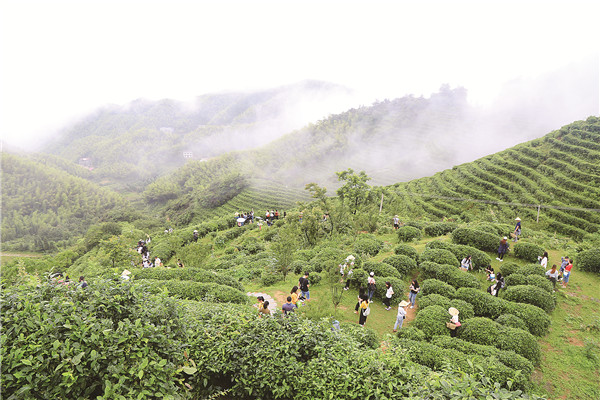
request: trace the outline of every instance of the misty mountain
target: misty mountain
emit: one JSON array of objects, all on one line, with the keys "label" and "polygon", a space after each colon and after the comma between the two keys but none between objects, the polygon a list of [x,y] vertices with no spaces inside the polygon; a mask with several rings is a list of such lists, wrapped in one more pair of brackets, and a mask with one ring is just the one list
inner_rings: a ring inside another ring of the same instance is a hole
[{"label": "misty mountain", "polygon": [[262,91],[209,94],[198,97],[195,101],[186,103],[167,99],[159,101],[137,100],[125,106],[107,106],[64,131],[46,147],[44,151],[84,165],[93,171],[93,180],[103,184],[116,184],[117,188],[141,189],[155,178],[184,165],[186,161],[208,159],[228,152],[252,148],[263,145],[324,115],[320,114],[324,110],[347,109],[341,104],[348,103],[349,90],[326,82],[305,81],[297,84]]}]

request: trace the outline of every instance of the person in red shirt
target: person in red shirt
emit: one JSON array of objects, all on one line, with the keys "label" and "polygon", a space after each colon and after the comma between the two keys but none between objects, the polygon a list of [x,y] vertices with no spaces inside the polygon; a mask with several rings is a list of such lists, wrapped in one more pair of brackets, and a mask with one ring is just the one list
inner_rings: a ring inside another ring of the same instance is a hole
[{"label": "person in red shirt", "polygon": [[569,281],[570,276],[572,267],[573,267],[573,260],[569,258],[569,262],[565,269],[563,273],[563,282],[562,284],[563,288],[566,288]]}]

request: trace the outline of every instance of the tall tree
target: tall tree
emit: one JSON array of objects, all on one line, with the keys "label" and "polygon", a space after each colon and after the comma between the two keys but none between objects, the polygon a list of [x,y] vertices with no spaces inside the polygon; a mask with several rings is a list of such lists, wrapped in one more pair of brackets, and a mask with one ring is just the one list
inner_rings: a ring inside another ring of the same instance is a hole
[{"label": "tall tree", "polygon": [[343,206],[345,202],[351,210],[355,215],[361,204],[363,204],[367,198],[371,187],[367,183],[371,178],[366,175],[365,171],[360,171],[358,175],[350,167],[346,171],[336,172],[339,181],[346,183],[338,189],[337,192]]}]

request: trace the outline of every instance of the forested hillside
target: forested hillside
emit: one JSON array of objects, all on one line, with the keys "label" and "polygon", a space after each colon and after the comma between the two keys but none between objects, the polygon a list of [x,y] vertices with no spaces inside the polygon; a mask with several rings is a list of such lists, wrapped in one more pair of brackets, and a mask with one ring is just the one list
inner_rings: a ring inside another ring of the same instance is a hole
[{"label": "forested hillside", "polygon": [[[93,224],[101,220],[119,219],[119,215],[123,216],[129,214],[128,218],[135,214],[119,195],[100,188],[84,179],[72,175],[55,167],[59,161],[48,158],[38,161],[21,156],[2,153],[2,244],[3,250],[51,251],[74,242],[80,236]],[[73,170],[82,167],[72,166]]]},{"label": "forested hillside", "polygon": [[482,220],[494,222],[511,220],[518,215],[533,222],[537,222],[539,206],[539,226],[552,232],[558,232],[580,240],[587,234],[596,233],[600,228],[600,117],[590,117],[585,121],[578,121],[554,131],[543,137],[453,168],[437,173],[432,176],[394,185],[390,189],[386,207],[413,218],[466,220]]}]

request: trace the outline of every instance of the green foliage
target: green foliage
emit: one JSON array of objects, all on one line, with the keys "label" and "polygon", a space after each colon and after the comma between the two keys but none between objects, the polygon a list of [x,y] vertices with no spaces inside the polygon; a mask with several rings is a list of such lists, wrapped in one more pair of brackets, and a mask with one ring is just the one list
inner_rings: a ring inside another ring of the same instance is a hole
[{"label": "green foliage", "polygon": [[449,222],[439,222],[428,225],[423,228],[425,235],[432,237],[442,236],[450,233],[457,228],[457,224]]},{"label": "green foliage", "polygon": [[499,245],[499,237],[484,231],[468,228],[458,228],[452,232],[452,239],[453,243],[471,246],[484,251],[496,251]]},{"label": "green foliage", "polygon": [[460,321],[465,320],[474,317],[474,310],[472,305],[462,300],[449,298],[436,293],[431,294],[420,297],[419,304],[419,309],[421,310],[425,308],[433,305],[437,305],[441,306],[446,309],[453,307],[459,310],[460,314]]},{"label": "green foliage", "polygon": [[478,270],[491,264],[491,258],[484,252],[473,247],[464,245],[458,245],[438,240],[434,241],[428,242],[425,249],[444,249],[453,253],[457,260],[461,260],[469,255],[471,256],[472,266],[473,270]]},{"label": "green foliage", "polygon": [[398,338],[409,340],[418,341],[424,341],[425,339],[425,334],[419,329],[413,326],[409,326],[405,327],[403,325],[403,329],[398,330],[397,335]]},{"label": "green foliage", "polygon": [[414,321],[415,327],[421,330],[425,336],[425,337],[429,341],[433,336],[440,335],[450,336],[450,331],[446,326],[446,322],[450,321],[450,316],[447,311],[448,310],[439,305],[432,305],[418,312]]},{"label": "green foliage", "polygon": [[310,261],[312,265],[314,265],[316,271],[320,272],[325,269],[325,270],[331,267],[336,266],[343,262],[348,255],[347,253],[339,249],[331,247],[324,247]]},{"label": "green foliage", "polygon": [[153,293],[158,293],[166,290],[170,296],[182,299],[199,300],[203,300],[215,302],[225,303],[248,304],[248,298],[246,294],[235,288],[211,282],[200,282],[177,280],[159,280],[143,279],[135,281],[143,286]]},{"label": "green foliage", "polygon": [[526,265],[519,267],[516,272],[522,275],[526,276],[533,275],[537,275],[541,277],[545,277],[545,269],[539,264],[526,264]]},{"label": "green foliage", "polygon": [[458,265],[459,261],[456,257],[451,251],[443,249],[435,249],[429,248],[422,252],[420,256],[420,262],[433,262],[438,264],[451,265]]},{"label": "green foliage", "polygon": [[442,265],[427,261],[421,263],[421,279],[434,278],[447,283],[456,288],[467,287],[476,288],[480,288],[481,284],[479,280],[471,273],[460,270],[458,267],[450,265]]},{"label": "green foliage", "polygon": [[[2,380],[3,396],[19,398],[95,398],[184,397],[185,390],[182,384],[188,375],[182,371],[181,366],[191,367],[182,350],[186,332],[181,310],[173,300],[163,296],[157,297],[135,289],[130,284],[114,282],[93,282],[86,290],[69,287],[47,285],[6,289],[2,290]],[[186,373],[193,374],[191,369]]]},{"label": "green foliage", "polygon": [[187,268],[174,268],[170,269],[154,267],[156,268],[147,268],[136,270],[132,270],[134,277],[138,279],[165,280],[177,280],[209,283],[210,282],[232,287],[240,291],[245,291],[241,283],[233,278],[228,274],[209,271],[203,269],[186,267]]},{"label": "green foliage", "polygon": [[503,293],[502,297],[507,300],[522,303],[526,303],[534,305],[541,308],[548,313],[554,310],[556,303],[555,297],[547,291],[537,286],[527,285],[519,285],[507,287]]},{"label": "green foliage", "polygon": [[269,270],[263,270],[263,271],[260,278],[261,284],[261,285],[269,287],[274,285],[279,282],[284,280],[284,276],[281,273]]},{"label": "green foliage", "polygon": [[407,244],[401,243],[394,247],[394,253],[397,255],[404,255],[409,257],[418,262],[419,259],[419,255],[417,250],[412,246]]},{"label": "green foliage", "polygon": [[531,361],[534,365],[538,365],[541,359],[541,352],[540,347],[533,335],[523,330],[501,325],[487,318],[475,317],[464,322],[458,332],[458,337],[469,342],[485,345],[494,346],[502,350],[511,350]]},{"label": "green foliage", "polygon": [[350,336],[363,347],[370,349],[375,349],[379,346],[379,342],[375,331],[367,327],[362,327],[357,324],[353,323],[349,323],[345,322],[340,324],[340,328],[347,334]]},{"label": "green foliage", "polygon": [[511,275],[505,278],[505,282],[506,286],[526,285],[527,283],[527,278],[525,275],[518,273],[512,273]]},{"label": "green foliage", "polygon": [[535,274],[531,274],[526,277],[526,285],[533,285],[538,287],[544,290],[549,293],[553,293],[553,286],[551,281],[544,276],[544,277]]},{"label": "green foliage", "polygon": [[385,282],[390,282],[391,287],[393,288],[394,294],[392,297],[391,304],[393,307],[394,303],[399,303],[399,299],[403,299],[407,297],[405,294],[406,290],[404,282],[398,278],[393,276],[383,276],[376,279],[377,284],[376,289],[374,296],[380,299],[384,299],[386,294],[386,287]]},{"label": "green foliage", "polygon": [[527,324],[520,318],[515,315],[509,314],[502,314],[494,320],[501,325],[507,326],[515,328],[524,330],[528,330]]},{"label": "green foliage", "polygon": [[600,248],[593,248],[588,250],[583,251],[577,254],[575,261],[578,267],[582,270],[591,272],[600,273]]},{"label": "green foliage", "polygon": [[412,258],[408,256],[401,254],[396,254],[389,256],[382,261],[392,266],[397,269],[401,276],[405,277],[410,275],[417,267],[417,262]]},{"label": "green foliage", "polygon": [[531,262],[537,262],[539,257],[544,253],[544,248],[538,245],[531,243],[520,241],[514,244],[513,250],[515,257]]},{"label": "green foliage", "polygon": [[505,303],[502,299],[492,296],[485,292],[472,288],[461,288],[456,291],[455,297],[470,303],[473,307],[475,315],[495,319],[501,314],[505,312]]},{"label": "green foliage", "polygon": [[372,179],[366,175],[365,171],[360,171],[358,175],[354,173],[353,169],[349,168],[346,171],[336,172],[339,181],[345,183],[336,191],[343,205],[346,204],[355,215],[359,208],[365,201],[371,188],[366,182]]},{"label": "green foliage", "polygon": [[517,263],[511,262],[506,262],[501,265],[501,269],[500,269],[502,274],[505,278],[512,274],[516,272],[520,267]]},{"label": "green foliage", "polygon": [[402,278],[402,277],[399,271],[391,265],[384,262],[366,261],[362,266],[366,271],[375,273],[375,277],[378,281],[378,284],[381,279],[380,277],[392,276],[398,278]]},{"label": "green foliage", "polygon": [[401,242],[410,242],[414,240],[419,240],[422,235],[420,229],[410,226],[406,225],[398,228],[397,231],[398,240]]},{"label": "green foliage", "polygon": [[371,256],[377,255],[383,246],[383,242],[375,238],[367,237],[363,235],[355,242],[354,247],[354,252],[359,255],[364,254]]},{"label": "green foliage", "polygon": [[421,295],[426,296],[432,294],[437,294],[449,298],[453,298],[456,292],[455,288],[448,284],[442,281],[435,279],[425,279],[421,284],[421,289],[420,291]]}]

